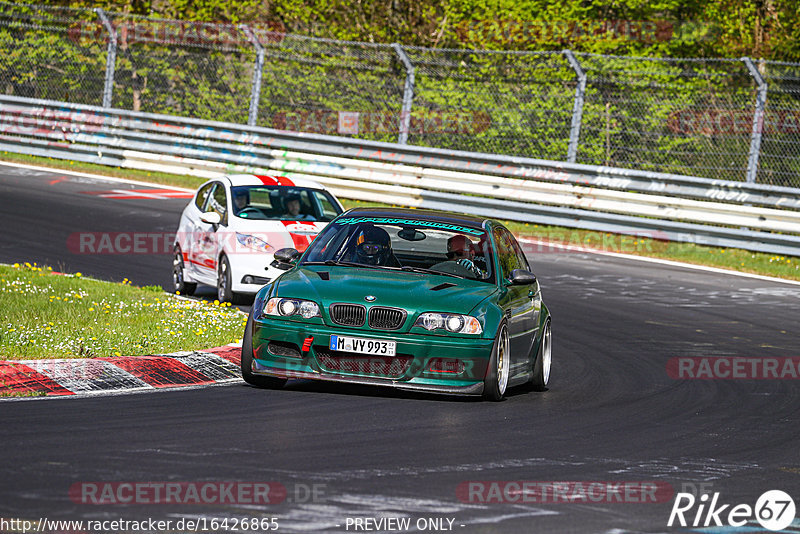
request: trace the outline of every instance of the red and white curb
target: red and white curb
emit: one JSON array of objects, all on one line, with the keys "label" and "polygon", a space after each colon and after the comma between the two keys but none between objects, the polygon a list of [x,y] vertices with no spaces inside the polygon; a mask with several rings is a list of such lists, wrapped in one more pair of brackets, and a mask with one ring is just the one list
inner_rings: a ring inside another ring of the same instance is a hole
[{"label": "red and white curb", "polygon": [[49,396],[74,395],[132,391],[142,391],[164,388],[207,385],[241,380],[240,364],[241,350],[240,343],[198,351],[186,351],[163,355],[131,356],[84,359],[54,359],[7,361],[0,361],[0,396],[44,395]]}]

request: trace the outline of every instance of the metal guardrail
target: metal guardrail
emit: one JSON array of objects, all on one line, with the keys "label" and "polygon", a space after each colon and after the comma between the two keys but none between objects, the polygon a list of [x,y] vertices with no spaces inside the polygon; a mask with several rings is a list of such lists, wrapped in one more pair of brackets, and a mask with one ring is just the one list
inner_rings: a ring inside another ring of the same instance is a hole
[{"label": "metal guardrail", "polygon": [[325,184],[341,197],[468,212],[505,219],[651,237],[787,255],[800,256],[800,189],[576,164],[385,143],[232,124],[0,95],[0,150],[132,168],[158,170],[209,177],[228,172],[258,172],[310,178]]}]

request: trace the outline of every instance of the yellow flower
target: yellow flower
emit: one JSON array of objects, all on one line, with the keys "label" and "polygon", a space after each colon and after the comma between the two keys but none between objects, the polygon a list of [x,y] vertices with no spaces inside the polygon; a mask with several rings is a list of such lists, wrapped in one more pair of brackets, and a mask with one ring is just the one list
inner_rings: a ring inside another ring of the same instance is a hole
[{"label": "yellow flower", "polygon": [[80,272],[78,272],[76,273],[75,274],[76,277],[81,277],[82,275],[82,273]]}]

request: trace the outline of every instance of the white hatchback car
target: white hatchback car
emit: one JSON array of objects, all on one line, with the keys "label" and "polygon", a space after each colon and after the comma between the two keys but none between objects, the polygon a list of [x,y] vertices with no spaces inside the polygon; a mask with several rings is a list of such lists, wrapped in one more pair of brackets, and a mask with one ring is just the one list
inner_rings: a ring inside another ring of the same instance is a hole
[{"label": "white hatchback car", "polygon": [[191,296],[199,283],[217,287],[220,302],[236,302],[240,295],[253,294],[284,271],[271,267],[274,251],[290,247],[302,252],[325,225],[344,210],[338,200],[320,184],[311,181],[269,176],[245,175],[231,175],[209,181],[201,186],[182,214],[174,245],[173,273],[174,291]]}]

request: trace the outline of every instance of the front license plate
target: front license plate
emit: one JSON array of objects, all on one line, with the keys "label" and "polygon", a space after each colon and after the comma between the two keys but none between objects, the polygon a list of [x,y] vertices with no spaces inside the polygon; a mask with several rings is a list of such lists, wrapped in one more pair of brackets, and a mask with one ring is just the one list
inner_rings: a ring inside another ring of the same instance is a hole
[{"label": "front license plate", "polygon": [[373,355],[390,356],[395,356],[396,342],[373,339],[344,336],[335,335],[331,335],[330,340],[330,350]]}]

